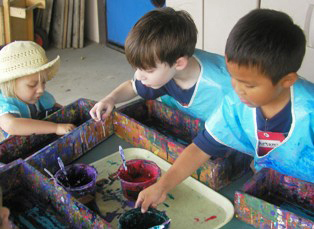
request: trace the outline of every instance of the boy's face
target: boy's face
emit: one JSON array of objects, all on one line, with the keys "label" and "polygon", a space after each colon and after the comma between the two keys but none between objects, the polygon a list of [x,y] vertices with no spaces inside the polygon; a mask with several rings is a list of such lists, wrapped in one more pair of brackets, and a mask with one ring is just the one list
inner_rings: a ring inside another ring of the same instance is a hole
[{"label": "boy's face", "polygon": [[176,73],[176,69],[174,65],[171,68],[168,64],[164,63],[157,63],[155,68],[147,70],[136,69],[135,76],[137,80],[141,81],[141,83],[148,87],[155,89],[159,89],[172,79]]},{"label": "boy's face", "polygon": [[274,86],[270,78],[260,72],[258,68],[254,67],[239,66],[237,63],[227,62],[227,67],[232,79],[232,85],[235,91],[239,97],[241,101],[250,107],[261,107],[270,104],[277,99],[282,92],[284,89],[279,82]]},{"label": "boy's face", "polygon": [[48,73],[45,71],[41,71],[43,72],[33,74],[31,75],[22,77],[17,79],[15,83],[15,94],[19,99],[28,104],[35,104],[43,94],[44,93],[46,81],[44,79],[43,75]]}]

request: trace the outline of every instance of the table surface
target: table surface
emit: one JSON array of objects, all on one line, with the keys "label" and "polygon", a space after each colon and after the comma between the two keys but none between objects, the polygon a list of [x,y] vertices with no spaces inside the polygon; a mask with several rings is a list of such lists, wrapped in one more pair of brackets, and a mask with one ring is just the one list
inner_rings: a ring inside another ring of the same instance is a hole
[{"label": "table surface", "polygon": [[[118,146],[120,145],[124,148],[130,148],[135,147],[115,135],[113,135],[84,155],[75,161],[74,163],[82,163],[89,164],[94,162],[102,158],[118,151]],[[238,179],[224,188],[217,192],[228,198],[233,204],[235,191],[240,189],[243,185],[254,173],[250,172],[249,173]],[[256,227],[254,227],[241,221],[234,217],[231,221],[221,228],[224,229],[252,229]]]}]

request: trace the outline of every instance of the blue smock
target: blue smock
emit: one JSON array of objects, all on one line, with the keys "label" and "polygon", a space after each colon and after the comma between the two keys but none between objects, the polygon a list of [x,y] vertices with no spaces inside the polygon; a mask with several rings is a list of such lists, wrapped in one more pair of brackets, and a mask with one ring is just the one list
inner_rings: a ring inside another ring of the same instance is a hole
[{"label": "blue smock", "polygon": [[169,106],[176,108],[196,118],[200,118],[205,122],[208,118],[219,105],[223,101],[224,95],[232,90],[231,78],[226,68],[225,60],[223,56],[216,54],[200,50],[196,50],[193,56],[198,62],[201,68],[200,76],[197,82],[191,99],[188,105],[183,105],[172,97],[168,95],[161,96],[161,101]]},{"label": "blue smock", "polygon": [[290,88],[291,94],[291,101],[292,123],[288,135],[280,145],[273,149],[263,156],[258,156],[258,143],[256,117],[256,108],[251,108],[242,103],[234,91],[226,96],[224,101],[220,107],[205,123],[205,127],[209,134],[218,142],[241,152],[246,153],[254,157],[254,164],[257,171],[264,167],[271,168],[278,171],[283,174],[295,177],[310,182],[314,182],[314,84],[301,78]]}]

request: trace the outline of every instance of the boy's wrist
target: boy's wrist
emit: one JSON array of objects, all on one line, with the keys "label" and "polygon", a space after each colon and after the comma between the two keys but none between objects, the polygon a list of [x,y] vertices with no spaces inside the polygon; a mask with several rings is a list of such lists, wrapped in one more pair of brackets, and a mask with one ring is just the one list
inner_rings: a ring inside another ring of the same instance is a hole
[{"label": "boy's wrist", "polygon": [[170,191],[171,191],[172,188],[175,188],[171,186],[174,186],[170,183],[168,182],[171,180],[166,178],[168,177],[165,177],[165,174],[164,176],[160,178],[160,179],[157,183],[158,187],[162,193],[166,194]]}]

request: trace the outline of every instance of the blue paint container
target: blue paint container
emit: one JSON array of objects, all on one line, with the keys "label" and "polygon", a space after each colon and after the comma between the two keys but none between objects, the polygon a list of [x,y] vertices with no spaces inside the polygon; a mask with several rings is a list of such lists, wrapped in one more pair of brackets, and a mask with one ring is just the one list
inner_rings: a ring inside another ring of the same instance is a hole
[{"label": "blue paint container", "polygon": [[92,166],[85,164],[75,164],[64,167],[67,173],[66,177],[60,168],[57,172],[54,177],[56,178],[57,183],[63,187],[67,191],[70,193],[82,203],[87,203],[94,199],[96,191],[96,181],[98,173],[96,169]]}]

